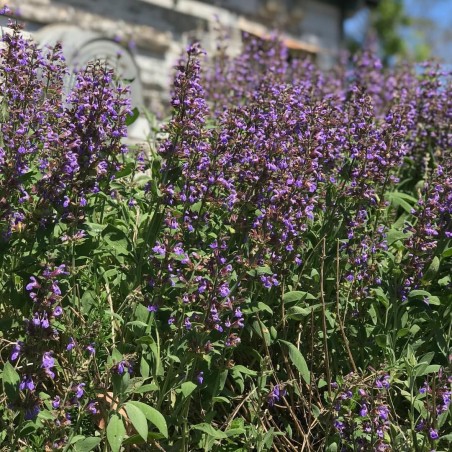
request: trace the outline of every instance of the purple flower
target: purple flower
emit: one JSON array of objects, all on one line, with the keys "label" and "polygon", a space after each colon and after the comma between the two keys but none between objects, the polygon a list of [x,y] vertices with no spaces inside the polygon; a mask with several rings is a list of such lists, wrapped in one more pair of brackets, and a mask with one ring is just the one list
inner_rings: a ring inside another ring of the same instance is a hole
[{"label": "purple flower", "polygon": [[32,277],[31,275],[30,279],[30,283],[26,285],[26,290],[30,291],[34,289],[39,289],[41,286],[33,275]]},{"label": "purple flower", "polygon": [[71,350],[75,347],[76,343],[72,337],[70,337],[69,340],[67,347],[66,345],[66,350],[70,351]]},{"label": "purple flower", "polygon": [[429,433],[430,438],[433,440],[435,440],[439,438],[439,436],[438,431],[432,428],[430,428]]},{"label": "purple flower", "polygon": [[61,400],[59,396],[58,395],[56,396],[55,397],[52,402],[52,406],[54,409],[58,409],[60,406],[60,404]]},{"label": "purple flower", "polygon": [[204,372],[202,371],[200,371],[196,377],[196,379],[199,385],[201,385],[203,383],[204,377],[203,378]]},{"label": "purple flower", "polygon": [[285,396],[287,392],[282,385],[278,384],[273,387],[272,391],[268,394],[267,399],[269,406],[274,406],[275,402],[279,402],[281,398]]},{"label": "purple flower", "polygon": [[10,357],[11,361],[14,361],[18,359],[22,350],[24,346],[24,343],[21,341],[19,341],[15,344],[14,345]]},{"label": "purple flower", "polygon": [[387,389],[389,389],[390,385],[390,377],[389,375],[385,375],[378,378],[377,379],[375,383],[375,386],[380,389],[382,388]]},{"label": "purple flower", "polygon": [[84,383],[80,383],[80,384],[73,386],[72,391],[74,392],[75,396],[76,399],[80,399],[84,394],[84,388],[86,384]]},{"label": "purple flower", "polygon": [[95,351],[94,344],[93,343],[89,344],[86,348],[86,349],[90,354],[91,355],[95,354]]},{"label": "purple flower", "polygon": [[35,385],[31,377],[26,375],[25,375],[19,385],[19,389],[23,392],[26,388],[27,389],[30,391],[34,391],[35,387]]},{"label": "purple flower", "polygon": [[389,410],[387,406],[386,405],[382,405],[377,408],[377,411],[380,418],[386,421],[389,417]]},{"label": "purple flower", "polygon": [[97,402],[93,401],[91,401],[91,403],[90,401],[86,407],[86,410],[93,415],[100,413],[97,407]]},{"label": "purple flower", "polygon": [[368,415],[368,409],[366,404],[363,404],[361,407],[360,412],[360,416],[364,417]]},{"label": "purple flower", "polygon": [[158,242],[157,243],[152,249],[152,251],[156,254],[161,256],[165,256],[166,252],[166,251],[165,247]]},{"label": "purple flower", "polygon": [[220,296],[224,298],[229,296],[230,292],[230,291],[229,287],[227,283],[223,283],[219,288],[219,290]]},{"label": "purple flower", "polygon": [[54,366],[55,365],[55,361],[53,357],[52,356],[52,352],[45,352],[43,355],[42,359],[42,363],[41,367],[45,370],[45,372],[49,377],[53,379],[55,377],[55,373],[51,370]]},{"label": "purple flower", "polygon": [[25,410],[24,417],[25,420],[33,420],[36,418],[40,411],[40,408],[37,404],[30,407]]},{"label": "purple flower", "polygon": [[151,304],[153,305],[148,305],[147,310],[150,312],[157,312],[158,310],[158,306],[155,304]]}]

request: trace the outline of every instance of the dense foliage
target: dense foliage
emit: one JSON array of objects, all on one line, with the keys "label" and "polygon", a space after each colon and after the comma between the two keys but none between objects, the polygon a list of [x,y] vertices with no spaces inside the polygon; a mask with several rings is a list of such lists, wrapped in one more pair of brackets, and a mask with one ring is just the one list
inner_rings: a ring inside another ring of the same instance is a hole
[{"label": "dense foliage", "polygon": [[208,61],[195,44],[176,67],[169,121],[149,138],[149,149],[127,149],[121,142],[133,117],[124,89],[105,65],[94,63],[79,73],[69,94],[63,87],[68,76],[59,48],[41,50],[20,36],[20,28],[12,23],[13,34],[4,36],[0,56],[0,275],[2,402],[0,409],[0,439],[3,450],[33,451],[208,450],[348,450],[447,451],[452,443],[451,427],[452,303],[451,279],[452,197],[452,104],[450,76],[428,63],[419,71],[406,67],[384,72],[377,58],[365,52],[346,67],[322,74],[309,60],[293,59],[277,40],[265,42],[249,39],[241,55],[231,59],[223,48]]}]

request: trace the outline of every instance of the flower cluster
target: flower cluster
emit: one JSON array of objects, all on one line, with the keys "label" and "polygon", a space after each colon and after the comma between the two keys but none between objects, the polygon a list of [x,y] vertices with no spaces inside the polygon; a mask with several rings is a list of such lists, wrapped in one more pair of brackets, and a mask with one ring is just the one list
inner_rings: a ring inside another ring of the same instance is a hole
[{"label": "flower cluster", "polygon": [[0,129],[2,138],[0,142],[0,228],[4,238],[28,228],[63,217],[70,221],[77,220],[83,213],[89,195],[98,191],[104,180],[109,180],[120,167],[118,156],[126,150],[120,141],[126,134],[125,119],[130,110],[127,88],[117,85],[110,70],[100,62],[93,63],[77,74],[74,85],[67,96],[64,87],[69,78],[60,44],[53,48],[39,49],[36,44],[22,36],[20,24],[9,21],[11,32],[3,36],[0,51],[0,84],[2,112],[0,118]]},{"label": "flower cluster", "polygon": [[388,402],[388,391],[390,387],[390,376],[386,374],[378,375],[372,384],[358,375],[350,374],[345,377],[340,387],[335,382],[332,386],[336,389],[334,406],[335,414],[334,427],[339,434],[343,444],[360,451],[372,450],[385,451],[391,449],[387,434],[389,429],[391,412]]}]

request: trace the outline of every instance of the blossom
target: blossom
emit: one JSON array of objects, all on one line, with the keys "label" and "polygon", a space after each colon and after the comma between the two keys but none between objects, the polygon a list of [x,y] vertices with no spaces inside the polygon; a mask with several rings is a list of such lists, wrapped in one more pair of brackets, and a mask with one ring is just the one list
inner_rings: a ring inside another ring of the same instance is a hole
[{"label": "blossom", "polygon": [[79,384],[72,387],[72,392],[73,390],[76,399],[79,399],[83,397],[85,390],[84,392],[84,387],[87,385],[84,383],[79,383]]},{"label": "blossom", "polygon": [[26,389],[27,389],[30,391],[34,391],[35,387],[35,385],[31,377],[27,375],[24,375],[19,385],[19,389],[23,391]]},{"label": "blossom", "polygon": [[52,355],[52,352],[45,352],[42,357],[42,363],[41,367],[44,369],[46,374],[51,378],[55,378],[55,374],[52,370],[52,369],[55,365],[55,361]]},{"label": "blossom", "polygon": [[66,347],[66,350],[70,351],[71,350],[75,347],[76,343],[72,337],[71,338],[70,336],[69,341]]},{"label": "blossom", "polygon": [[14,361],[18,359],[20,355],[22,350],[23,350],[24,344],[22,341],[19,341],[15,344],[14,344],[10,357],[11,361]]},{"label": "blossom", "polygon": [[287,394],[287,392],[284,387],[280,384],[274,386],[272,390],[268,393],[267,399],[269,406],[274,406],[275,402],[278,402],[283,397]]}]

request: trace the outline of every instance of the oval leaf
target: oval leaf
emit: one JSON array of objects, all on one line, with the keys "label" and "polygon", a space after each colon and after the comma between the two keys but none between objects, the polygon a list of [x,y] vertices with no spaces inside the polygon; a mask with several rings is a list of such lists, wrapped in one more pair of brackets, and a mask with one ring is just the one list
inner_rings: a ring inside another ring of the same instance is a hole
[{"label": "oval leaf", "polygon": [[125,408],[129,419],[136,430],[141,437],[146,441],[148,434],[148,427],[147,420],[145,416],[141,410],[137,407],[129,402],[125,403]]},{"label": "oval leaf", "polygon": [[5,391],[7,395],[10,400],[14,400],[18,393],[18,384],[20,380],[19,375],[13,366],[7,361],[3,368],[2,377]]},{"label": "oval leaf", "polygon": [[310,384],[310,372],[307,365],[306,361],[304,357],[297,347],[293,344],[283,340],[279,341],[288,348],[289,352],[289,357],[292,362],[299,372],[301,376],[307,384]]},{"label": "oval leaf", "polygon": [[123,421],[117,414],[113,414],[109,422],[106,430],[107,434],[107,438],[111,448],[113,452],[119,452],[123,441],[126,434],[126,432]]},{"label": "oval leaf", "polygon": [[74,446],[74,451],[77,452],[89,452],[95,448],[101,441],[101,438],[95,437],[89,437],[77,442]]},{"label": "oval leaf", "polygon": [[282,297],[284,302],[293,302],[307,299],[310,300],[314,300],[315,298],[313,295],[307,292],[301,291],[289,291],[291,292],[286,292]]},{"label": "oval leaf", "polygon": [[218,430],[213,427],[209,424],[205,423],[195,425],[191,428],[198,430],[199,430],[216,439],[223,439],[227,438],[227,434],[220,430]]},{"label": "oval leaf", "polygon": [[148,420],[163,434],[165,438],[168,438],[168,433],[167,424],[165,419],[161,413],[157,410],[149,406],[144,403],[136,401],[131,401],[127,404],[133,405],[142,411],[147,420]]}]

